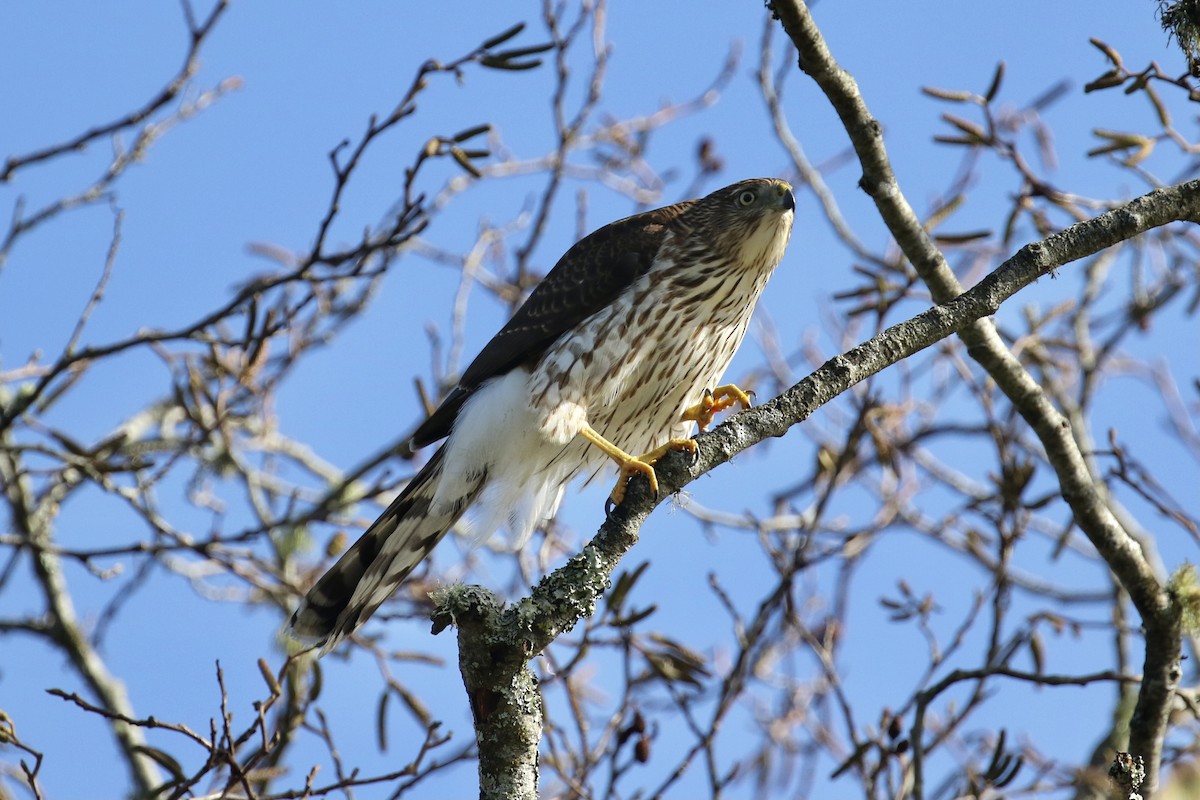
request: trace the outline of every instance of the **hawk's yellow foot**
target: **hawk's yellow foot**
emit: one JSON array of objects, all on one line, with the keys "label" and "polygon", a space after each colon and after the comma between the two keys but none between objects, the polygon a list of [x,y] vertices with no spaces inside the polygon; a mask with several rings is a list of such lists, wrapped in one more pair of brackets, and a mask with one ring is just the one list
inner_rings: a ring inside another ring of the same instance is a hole
[{"label": "hawk's yellow foot", "polygon": [[579,434],[615,461],[619,468],[618,480],[608,499],[614,508],[623,501],[628,480],[638,474],[645,475],[655,496],[659,492],[657,479],[653,464],[670,452],[678,450],[685,450],[695,455],[698,451],[698,446],[693,439],[672,439],[663,445],[639,456],[630,455],[609,441],[589,426],[585,425]]},{"label": "hawk's yellow foot", "polygon": [[746,409],[751,407],[751,399],[748,393],[733,384],[721,385],[713,390],[705,390],[704,397],[701,402],[685,411],[682,416],[682,421],[696,421],[700,431],[705,431],[718,413],[736,404]]}]

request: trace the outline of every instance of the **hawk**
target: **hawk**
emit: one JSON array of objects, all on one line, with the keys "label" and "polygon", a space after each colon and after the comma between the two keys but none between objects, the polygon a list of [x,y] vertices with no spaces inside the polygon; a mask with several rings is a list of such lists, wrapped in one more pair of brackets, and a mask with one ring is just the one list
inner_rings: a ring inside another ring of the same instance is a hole
[{"label": "hawk", "polygon": [[555,513],[566,485],[578,475],[593,476],[613,460],[621,473],[610,500],[620,503],[627,477],[643,473],[657,492],[653,463],[671,449],[696,449],[689,435],[697,423],[702,430],[719,410],[750,400],[738,387],[717,385],[744,336],[757,299],[783,255],[791,233],[795,203],[790,184],[779,179],[744,180],[700,198],[631,216],[600,228],[571,247],[508,322],[484,347],[437,409],[413,432],[413,448],[446,440],[383,513],[310,590],[291,620],[292,635],[327,652],[361,625],[427,555],[472,504],[483,508],[479,531],[490,532],[506,524],[519,540]]}]

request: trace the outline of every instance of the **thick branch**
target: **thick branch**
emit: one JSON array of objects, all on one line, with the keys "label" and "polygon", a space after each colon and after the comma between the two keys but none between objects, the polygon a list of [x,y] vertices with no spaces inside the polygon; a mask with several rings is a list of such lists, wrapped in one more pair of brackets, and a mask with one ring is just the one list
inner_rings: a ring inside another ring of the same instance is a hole
[{"label": "thick branch", "polygon": [[[1181,633],[1178,608],[1161,585],[1136,541],[1128,535],[1108,508],[1072,434],[1068,421],[1054,408],[1040,386],[1002,342],[991,320],[981,319],[959,331],[970,355],[985,369],[1039,437],[1076,522],[1119,579],[1140,613],[1146,630],[1146,661],[1138,705],[1131,725],[1130,750],[1146,758],[1149,794],[1155,789],[1169,706],[1178,682]],[[880,125],[872,118],[852,77],[835,62],[805,5],[795,0],[781,0],[772,5],[800,54],[800,67],[818,83],[841,118],[863,167],[862,188],[871,196],[893,236],[937,301],[945,302],[961,293],[961,286],[902,194],[885,151]],[[1153,227],[1149,220],[1198,220],[1195,181],[1172,188],[1167,195],[1154,192],[1086,224],[1087,243],[1073,241],[1083,234],[1078,224],[1022,252],[1052,260],[1073,252],[1078,259],[1095,243],[1107,247]]]},{"label": "thick branch", "polygon": [[519,646],[513,647],[505,635],[512,627],[500,621],[504,604],[490,592],[477,586],[455,586],[435,597],[438,608],[434,616],[434,633],[451,624],[458,626],[460,649],[459,665],[472,712],[478,746],[481,800],[536,800],[538,783],[538,756],[543,720],[542,700],[536,678],[527,665],[532,655]]}]

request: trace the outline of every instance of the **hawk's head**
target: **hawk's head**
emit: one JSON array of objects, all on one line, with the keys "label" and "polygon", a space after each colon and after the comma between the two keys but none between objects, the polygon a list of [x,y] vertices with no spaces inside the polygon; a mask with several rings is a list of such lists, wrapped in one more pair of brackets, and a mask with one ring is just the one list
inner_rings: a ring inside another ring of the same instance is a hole
[{"label": "hawk's head", "polygon": [[741,181],[718,190],[698,200],[682,214],[679,221],[690,228],[691,237],[704,240],[696,243],[727,262],[750,268],[771,269],[780,261],[789,239],[793,223],[795,203],[791,185],[783,180],[772,178],[755,178]]}]

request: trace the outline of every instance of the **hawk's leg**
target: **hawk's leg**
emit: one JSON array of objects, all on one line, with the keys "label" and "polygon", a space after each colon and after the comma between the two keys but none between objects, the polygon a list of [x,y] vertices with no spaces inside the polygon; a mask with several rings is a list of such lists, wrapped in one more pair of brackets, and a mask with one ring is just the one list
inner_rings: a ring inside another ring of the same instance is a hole
[{"label": "hawk's leg", "polygon": [[698,451],[698,447],[692,439],[672,439],[663,445],[639,456],[630,455],[613,444],[585,423],[580,435],[615,461],[619,468],[618,480],[609,498],[613,506],[619,505],[624,497],[628,480],[635,475],[640,474],[645,475],[655,496],[658,494],[658,484],[653,464],[670,452],[677,450],[685,450],[695,455]]},{"label": "hawk's leg", "polygon": [[717,413],[738,404],[744,409],[751,407],[751,399],[748,393],[733,384],[719,386],[713,390],[706,390],[704,397],[700,403],[684,411],[682,421],[696,421],[699,429],[702,433],[712,422]]}]

